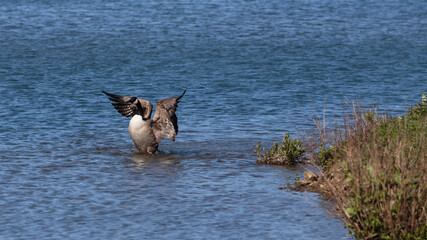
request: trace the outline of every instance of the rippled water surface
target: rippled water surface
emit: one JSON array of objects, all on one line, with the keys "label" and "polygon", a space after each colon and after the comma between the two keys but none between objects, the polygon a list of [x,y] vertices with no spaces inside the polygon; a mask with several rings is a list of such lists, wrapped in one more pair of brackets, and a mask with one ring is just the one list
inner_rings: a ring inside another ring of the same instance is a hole
[{"label": "rippled water surface", "polygon": [[[277,190],[303,172],[301,167],[288,168],[256,165],[253,150],[258,139],[266,145],[279,140],[286,131],[292,133],[312,127],[312,119],[326,108],[327,120],[332,120],[341,114],[345,97],[380,106],[392,114],[401,114],[427,90],[427,4],[423,1],[267,1],[197,1],[175,2],[151,1],[40,1],[23,0],[19,1],[1,1],[0,12],[0,239],[47,239],[51,238],[86,239],[340,239],[347,238],[347,231],[339,220],[327,215],[327,203],[315,193],[299,193]],[[188,92],[181,101],[178,112],[180,131],[175,143],[164,140],[160,146],[162,153],[154,156],[136,154],[127,130],[128,121],[113,109],[101,91],[133,95],[152,101],[180,94],[185,88]]]}]

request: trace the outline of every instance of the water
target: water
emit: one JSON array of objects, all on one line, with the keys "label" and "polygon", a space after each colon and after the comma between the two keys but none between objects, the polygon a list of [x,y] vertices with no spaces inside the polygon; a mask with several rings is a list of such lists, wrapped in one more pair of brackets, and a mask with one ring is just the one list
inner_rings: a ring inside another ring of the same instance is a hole
[{"label": "water", "polygon": [[[315,193],[299,193],[277,190],[304,172],[301,167],[288,168],[256,165],[252,150],[259,139],[266,145],[279,140],[287,130],[295,136],[297,131],[313,127],[312,119],[326,110],[327,121],[332,121],[343,112],[345,96],[351,100],[358,99],[365,104],[376,104],[391,114],[401,114],[427,91],[427,3],[419,1],[270,1],[263,3],[256,1],[193,1],[181,2],[145,1],[36,1],[24,0],[20,1],[0,1],[0,152],[0,239],[47,239],[51,238],[84,239],[340,239],[348,237],[343,224],[335,218],[327,215],[328,203]],[[150,156],[136,154],[127,130],[128,119],[121,117],[111,106],[101,91],[138,96],[152,101],[180,94],[184,89],[188,90],[178,109],[180,132],[174,144],[164,139],[160,146],[162,155]]]}]

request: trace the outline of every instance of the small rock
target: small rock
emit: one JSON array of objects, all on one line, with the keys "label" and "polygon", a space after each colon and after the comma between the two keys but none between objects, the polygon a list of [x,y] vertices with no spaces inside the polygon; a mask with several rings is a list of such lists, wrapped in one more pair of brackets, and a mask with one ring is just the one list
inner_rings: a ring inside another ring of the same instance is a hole
[{"label": "small rock", "polygon": [[304,172],[304,178],[305,180],[313,182],[313,181],[317,181],[318,177],[318,175],[317,175],[312,172]]}]

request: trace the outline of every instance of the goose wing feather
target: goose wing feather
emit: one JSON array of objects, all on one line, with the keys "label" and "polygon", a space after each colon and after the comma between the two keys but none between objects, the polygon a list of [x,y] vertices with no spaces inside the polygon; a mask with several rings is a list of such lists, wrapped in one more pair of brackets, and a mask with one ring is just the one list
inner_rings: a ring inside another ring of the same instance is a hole
[{"label": "goose wing feather", "polygon": [[160,143],[163,138],[166,137],[172,141],[175,141],[175,137],[178,133],[178,119],[175,113],[177,109],[179,101],[183,97],[186,92],[186,89],[182,95],[177,97],[173,97],[166,99],[159,100],[156,105],[156,111],[152,122],[152,126],[156,139],[156,141]]},{"label": "goose wing feather", "polygon": [[118,112],[123,116],[127,117],[131,117],[138,113],[141,110],[138,108],[142,107],[139,102],[139,101],[136,97],[130,96],[124,96],[108,93],[104,91],[102,91],[103,93],[107,95],[109,99],[109,100],[113,102],[111,103]]}]

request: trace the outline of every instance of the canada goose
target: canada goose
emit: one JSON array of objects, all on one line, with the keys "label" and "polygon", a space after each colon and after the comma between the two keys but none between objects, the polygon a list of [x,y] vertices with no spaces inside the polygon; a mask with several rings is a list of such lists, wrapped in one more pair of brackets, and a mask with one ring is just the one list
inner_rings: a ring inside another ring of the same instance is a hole
[{"label": "canada goose", "polygon": [[183,93],[180,97],[173,97],[166,99],[159,100],[156,105],[156,110],[153,119],[151,119],[152,109],[152,104],[146,100],[131,96],[124,96],[112,94],[102,91],[111,100],[114,107],[120,114],[126,117],[132,117],[129,123],[129,133],[138,152],[153,154],[157,152],[158,148],[158,145],[165,136],[169,138],[171,141],[175,141],[175,137],[178,133],[178,120],[175,114],[179,101],[187,91],[185,89]]}]

